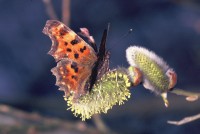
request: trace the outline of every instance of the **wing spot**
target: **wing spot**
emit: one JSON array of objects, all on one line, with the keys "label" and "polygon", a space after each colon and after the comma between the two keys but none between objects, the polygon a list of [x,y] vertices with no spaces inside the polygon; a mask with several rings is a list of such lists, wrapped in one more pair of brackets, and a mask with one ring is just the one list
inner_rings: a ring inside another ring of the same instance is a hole
[{"label": "wing spot", "polygon": [[60,31],[60,35],[63,36],[67,34],[68,32],[63,28],[61,28]]},{"label": "wing spot", "polygon": [[82,47],[84,48],[80,48],[80,52],[82,53],[86,50],[86,46]]},{"label": "wing spot", "polygon": [[77,76],[73,75],[72,74],[71,78],[77,80]]},{"label": "wing spot", "polygon": [[72,46],[73,45],[78,44],[78,40],[75,39],[71,41]]},{"label": "wing spot", "polygon": [[68,42],[64,42],[64,45],[67,46],[68,44]]},{"label": "wing spot", "polygon": [[81,42],[81,38],[77,35],[76,35],[74,40],[71,41],[71,44],[74,45],[79,44],[77,43]]},{"label": "wing spot", "polygon": [[78,59],[79,58],[79,54],[75,53],[74,56],[75,59]]},{"label": "wing spot", "polygon": [[78,68],[76,68],[74,69],[75,73],[78,73]]},{"label": "wing spot", "polygon": [[66,51],[68,52],[72,52],[73,51],[69,48],[68,47]]},{"label": "wing spot", "polygon": [[78,68],[76,63],[74,61],[71,65],[71,67],[74,71],[76,74],[78,72]]}]

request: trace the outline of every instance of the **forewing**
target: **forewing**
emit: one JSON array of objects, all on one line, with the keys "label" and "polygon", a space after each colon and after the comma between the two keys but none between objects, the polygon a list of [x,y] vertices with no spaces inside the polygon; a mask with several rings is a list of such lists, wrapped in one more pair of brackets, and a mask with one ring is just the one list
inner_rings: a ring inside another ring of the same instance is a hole
[{"label": "forewing", "polygon": [[62,23],[58,21],[54,20],[48,20],[43,30],[43,33],[47,35],[51,38],[52,42],[52,46],[50,51],[48,53],[54,57],[56,61],[58,61],[64,58],[67,58],[74,61],[78,63],[90,65],[93,65],[95,61],[96,63],[97,58],[96,54],[92,47],[89,45],[81,38],[74,32],[68,27],[66,26]]}]

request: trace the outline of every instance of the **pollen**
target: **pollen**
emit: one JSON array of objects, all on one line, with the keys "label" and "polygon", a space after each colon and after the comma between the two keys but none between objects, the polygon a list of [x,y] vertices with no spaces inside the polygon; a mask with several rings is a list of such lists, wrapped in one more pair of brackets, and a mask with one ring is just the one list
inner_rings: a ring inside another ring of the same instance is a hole
[{"label": "pollen", "polygon": [[121,105],[124,104],[124,101],[127,101],[131,94],[129,90],[131,84],[129,81],[128,74],[120,69],[115,69],[117,70],[110,71],[103,75],[101,79],[99,79],[90,92],[85,95],[82,96],[75,101],[74,100],[74,96],[72,95],[64,99],[67,101],[67,105],[70,107],[67,109],[72,111],[76,117],[79,116],[83,121],[87,119],[90,119],[92,115],[101,113],[105,113],[115,105],[117,104]]}]

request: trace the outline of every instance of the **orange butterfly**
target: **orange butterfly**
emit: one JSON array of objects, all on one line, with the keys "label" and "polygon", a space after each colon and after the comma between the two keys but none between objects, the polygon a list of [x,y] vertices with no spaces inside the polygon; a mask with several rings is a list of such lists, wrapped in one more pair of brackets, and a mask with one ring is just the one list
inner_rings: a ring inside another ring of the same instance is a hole
[{"label": "orange butterfly", "polygon": [[[102,40],[98,51],[95,43],[91,41],[91,45],[87,44],[84,40],[68,27],[62,23],[56,20],[48,20],[43,30],[43,33],[49,36],[52,41],[52,46],[49,54],[53,56],[57,63],[57,66],[52,69],[52,73],[56,76],[56,85],[60,87],[59,90],[65,91],[65,97],[69,96],[70,94],[74,94],[76,98],[87,93],[87,92],[91,90],[96,81],[106,72],[109,70],[109,56],[110,54],[105,48],[108,28],[104,30]],[[89,38],[89,31],[86,35],[83,30],[81,34],[88,38]]]}]

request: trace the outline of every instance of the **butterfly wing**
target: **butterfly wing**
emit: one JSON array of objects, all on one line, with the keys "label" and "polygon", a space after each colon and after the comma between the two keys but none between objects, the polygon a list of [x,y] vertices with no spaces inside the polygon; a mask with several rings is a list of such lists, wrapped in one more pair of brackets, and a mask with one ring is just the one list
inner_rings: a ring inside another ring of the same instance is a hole
[{"label": "butterfly wing", "polygon": [[106,41],[109,28],[109,26],[108,24],[108,29],[106,29],[104,30],[100,46],[98,52],[98,58],[96,63],[94,67],[91,75],[90,86],[90,90],[91,90],[96,81],[102,77],[109,69],[109,64],[110,52],[106,50]]},{"label": "butterfly wing", "polygon": [[92,65],[96,59],[97,61],[97,57],[95,52],[91,46],[89,45],[81,38],[74,32],[68,27],[66,26],[62,23],[58,21],[54,20],[48,20],[43,30],[43,33],[47,35],[51,38],[52,42],[52,46],[50,51],[48,53],[54,57],[56,61],[58,61],[64,58],[67,58],[79,63],[84,64],[88,64],[91,62]]},{"label": "butterfly wing", "polygon": [[60,22],[55,20],[51,20],[47,21],[45,26],[43,30],[43,33],[47,35],[51,38],[52,42],[52,46],[50,52],[49,50],[49,54],[53,56],[58,63],[57,67],[51,70],[56,77],[57,79],[57,85],[60,86],[61,90],[68,92],[65,94],[69,95],[67,94],[72,91],[76,94],[82,94],[85,92],[84,89],[86,82],[91,74],[93,66],[97,60],[97,56],[96,53],[93,48],[89,45],[81,38],[74,32],[71,29]]},{"label": "butterfly wing", "polygon": [[56,67],[55,67],[51,70],[52,72],[56,77],[56,85],[60,87],[59,90],[61,90],[65,92],[65,97],[67,97],[71,93],[75,93],[75,96],[78,97],[81,95],[86,93],[87,92],[85,86],[85,84],[89,78],[91,74],[91,70],[86,67],[88,66],[83,66],[79,64],[76,63],[76,62],[65,59],[60,61],[59,61]]},{"label": "butterfly wing", "polygon": [[98,70],[97,79],[101,78],[109,69],[109,65],[110,53],[107,49],[106,51],[106,42],[107,38],[110,25],[111,24],[108,24],[108,28],[104,30],[101,42],[98,53],[98,65],[99,63],[98,68]]}]

